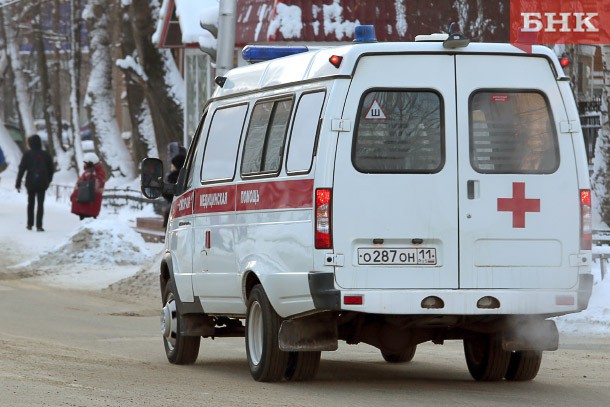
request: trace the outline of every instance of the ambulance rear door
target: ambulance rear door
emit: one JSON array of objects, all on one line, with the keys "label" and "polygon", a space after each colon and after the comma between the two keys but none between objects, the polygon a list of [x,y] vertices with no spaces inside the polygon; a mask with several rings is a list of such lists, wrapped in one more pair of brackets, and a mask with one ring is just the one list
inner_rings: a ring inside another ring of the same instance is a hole
[{"label": "ambulance rear door", "polygon": [[566,125],[567,118],[554,73],[545,58],[529,56],[473,55],[456,55],[457,118],[458,128],[459,198],[460,288],[569,288],[577,283],[577,267],[569,262],[579,252],[580,200],[572,141]]},{"label": "ambulance rear door", "polygon": [[456,288],[458,284],[458,236],[456,122],[454,57],[449,55],[417,54],[362,56],[358,62],[345,103],[343,119],[352,123],[351,131],[339,133],[332,196],[332,234],[335,253],[344,257],[343,264],[335,268],[336,283],[343,288],[354,289]]}]

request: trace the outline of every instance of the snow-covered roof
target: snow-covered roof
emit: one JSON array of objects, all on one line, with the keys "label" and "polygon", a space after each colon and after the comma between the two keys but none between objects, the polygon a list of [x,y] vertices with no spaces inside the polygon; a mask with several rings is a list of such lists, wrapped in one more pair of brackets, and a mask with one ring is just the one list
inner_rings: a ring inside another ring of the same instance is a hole
[{"label": "snow-covered roof", "polygon": [[359,25],[375,25],[378,41],[409,41],[414,39],[416,35],[447,31],[451,22],[457,22],[466,36],[476,41],[499,42],[508,42],[509,16],[505,11],[509,9],[509,0],[487,0],[483,2],[479,0],[428,0],[424,2],[416,0],[383,0],[369,1],[337,0],[238,0],[237,5],[237,20],[236,45],[241,46],[254,43],[291,42],[350,42],[353,38],[354,28]]},{"label": "snow-covered roof", "polygon": [[[478,0],[452,0],[448,6],[446,0],[431,0],[424,2],[413,0],[379,0],[372,2],[355,2],[351,0],[238,0],[237,5],[235,42],[237,47],[255,43],[292,42],[322,43],[352,42],[355,26],[374,24],[378,41],[412,41],[416,35],[447,31],[451,22],[457,22],[466,36],[475,41],[498,42],[509,42],[509,17],[505,11],[509,6],[509,0],[489,0],[482,3]],[[213,37],[200,28],[200,22],[209,23],[210,18],[217,22],[219,0],[163,0],[159,22],[152,41],[160,47],[180,47],[201,45],[211,49],[209,41],[215,41]],[[443,7],[443,14],[437,11]]]},{"label": "snow-covered roof", "polygon": [[207,48],[216,48],[216,40],[208,31],[201,28],[201,23],[217,26],[219,4],[219,0],[163,0],[160,10],[160,14],[156,30],[153,34],[152,39],[153,43],[160,47],[199,47],[200,45]]}]

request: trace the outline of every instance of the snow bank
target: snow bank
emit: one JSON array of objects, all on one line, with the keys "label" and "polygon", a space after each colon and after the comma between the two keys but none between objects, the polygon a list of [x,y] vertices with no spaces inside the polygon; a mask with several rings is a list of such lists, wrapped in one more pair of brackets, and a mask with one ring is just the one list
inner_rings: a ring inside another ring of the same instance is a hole
[{"label": "snow bank", "polygon": [[593,269],[595,280],[592,295],[587,309],[579,313],[571,314],[555,318],[559,331],[565,334],[593,336],[610,336],[610,276],[607,275],[602,281],[599,268],[600,264],[599,261],[593,265]]},{"label": "snow bank", "polygon": [[79,227],[67,236],[66,240],[53,248],[40,254],[33,259],[15,266],[16,267],[27,267],[41,269],[46,269],[71,263],[96,265],[106,267],[114,265],[138,265],[146,262],[148,258],[153,256],[140,235],[131,228],[110,219],[104,220],[91,219],[86,221]]}]

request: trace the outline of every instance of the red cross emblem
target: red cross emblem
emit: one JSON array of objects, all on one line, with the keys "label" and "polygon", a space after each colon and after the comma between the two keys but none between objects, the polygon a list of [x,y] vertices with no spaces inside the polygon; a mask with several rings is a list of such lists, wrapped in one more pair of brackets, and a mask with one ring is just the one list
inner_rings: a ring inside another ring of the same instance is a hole
[{"label": "red cross emblem", "polygon": [[525,212],[540,212],[540,199],[529,199],[525,198],[525,182],[513,182],[513,198],[497,198],[497,211],[508,211],[513,213],[513,228],[525,228]]}]

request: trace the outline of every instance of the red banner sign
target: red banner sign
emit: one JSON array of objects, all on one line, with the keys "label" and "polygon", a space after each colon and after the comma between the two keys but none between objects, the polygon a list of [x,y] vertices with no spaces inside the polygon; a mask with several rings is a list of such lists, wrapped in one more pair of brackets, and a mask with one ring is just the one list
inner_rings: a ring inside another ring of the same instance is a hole
[{"label": "red banner sign", "polygon": [[510,43],[526,51],[531,51],[531,45],[536,44],[610,44],[610,0],[510,0]]}]

